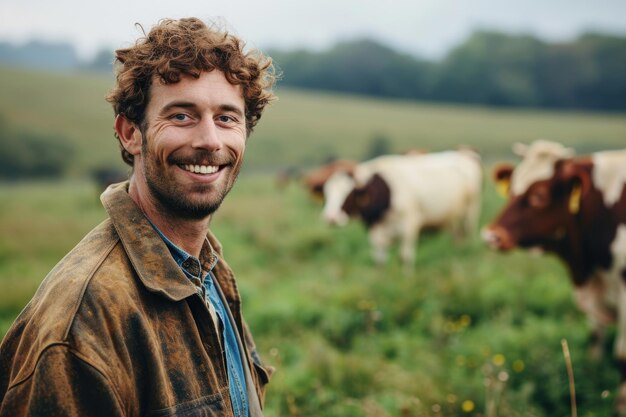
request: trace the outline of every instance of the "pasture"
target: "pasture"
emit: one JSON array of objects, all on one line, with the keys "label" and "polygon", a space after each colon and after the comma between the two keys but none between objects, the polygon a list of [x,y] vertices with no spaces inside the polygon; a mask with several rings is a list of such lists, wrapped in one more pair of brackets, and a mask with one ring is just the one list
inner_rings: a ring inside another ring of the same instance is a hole
[{"label": "pasture", "polygon": [[[530,141],[540,136],[572,145],[580,152],[624,146],[626,131],[626,115],[478,108],[395,101],[383,101],[295,91],[279,91],[280,100],[269,109],[249,143],[245,172],[211,224],[224,246],[225,256],[238,276],[245,314],[265,362],[276,367],[266,401],[267,417],[292,416],[488,416],[571,416],[569,386],[560,341],[567,340],[572,354],[579,416],[609,416],[619,374],[610,360],[611,344],[605,346],[605,358],[595,363],[585,354],[589,326],[573,304],[571,286],[563,266],[556,259],[519,252],[500,254],[489,251],[477,237],[457,245],[448,234],[424,235],[418,245],[415,272],[405,274],[394,252],[388,265],[376,269],[371,262],[365,229],[355,221],[342,230],[324,226],[319,217],[321,208],[296,182],[278,189],[274,176],[276,170],[290,166],[304,168],[316,165],[329,155],[362,159],[372,136],[385,136],[396,151],[417,147],[438,150],[466,143],[484,154],[486,169],[499,158],[514,160],[509,149],[513,141]],[[106,217],[94,186],[82,178],[90,167],[119,163],[110,110],[102,98],[112,80],[90,76],[27,74],[1,69],[0,115],[14,127],[66,136],[78,149],[71,177],[59,182],[0,183],[0,337],[4,333],[52,266],[94,226]],[[481,225],[491,219],[503,203],[486,180]]]}]

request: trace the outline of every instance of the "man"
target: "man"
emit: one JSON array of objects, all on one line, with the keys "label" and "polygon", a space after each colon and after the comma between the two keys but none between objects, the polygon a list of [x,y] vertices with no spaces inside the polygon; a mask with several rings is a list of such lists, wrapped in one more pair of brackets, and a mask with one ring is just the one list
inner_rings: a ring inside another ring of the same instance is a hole
[{"label": "man", "polygon": [[219,243],[208,229],[209,219],[233,185],[240,169],[247,139],[265,107],[272,100],[273,68],[270,60],[259,54],[245,53],[240,39],[208,27],[198,19],[163,20],[132,47],[116,51],[118,82],[108,98],[115,111],[115,128],[124,160],[134,168],[130,181],[109,187],[101,199],[110,217],[86,236],[47,276],[32,300],[17,319],[0,346],[0,416],[179,416],[260,416],[268,374],[259,361],[251,335],[243,322],[239,295],[232,272],[223,259]]}]

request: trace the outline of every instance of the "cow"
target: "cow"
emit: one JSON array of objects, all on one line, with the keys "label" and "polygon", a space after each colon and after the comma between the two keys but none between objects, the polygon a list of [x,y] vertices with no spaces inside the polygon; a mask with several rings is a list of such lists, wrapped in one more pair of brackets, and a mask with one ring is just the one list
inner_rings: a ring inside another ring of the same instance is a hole
[{"label": "cow", "polygon": [[413,268],[417,241],[421,230],[425,228],[451,228],[459,239],[469,235],[476,229],[480,211],[482,184],[482,168],[479,155],[472,150],[459,150],[423,154],[382,156],[359,164],[350,172],[337,172],[330,177],[324,186],[325,205],[322,214],[326,222],[336,225],[345,225],[350,217],[358,218],[366,225],[375,263],[382,264],[387,261],[389,248],[393,240],[400,238],[400,256],[407,269]]},{"label": "cow", "polygon": [[607,325],[617,323],[614,355],[623,376],[616,397],[616,411],[621,415],[626,415],[626,184],[626,150],[597,152],[587,156],[576,157],[573,150],[557,143],[541,140],[526,146],[517,146],[517,153],[524,157],[517,167],[502,165],[494,169],[494,177],[500,189],[508,193],[508,202],[494,221],[483,229],[483,238],[494,249],[505,251],[515,248],[535,248],[556,255],[566,265],[573,284],[575,304],[590,318],[593,327],[591,353],[597,357],[602,351],[602,343]]},{"label": "cow", "polygon": [[357,162],[349,159],[337,159],[326,164],[318,168],[309,171],[304,174],[303,179],[305,187],[313,198],[317,200],[323,200],[324,196],[323,189],[325,182],[336,172],[352,172],[357,164]]}]

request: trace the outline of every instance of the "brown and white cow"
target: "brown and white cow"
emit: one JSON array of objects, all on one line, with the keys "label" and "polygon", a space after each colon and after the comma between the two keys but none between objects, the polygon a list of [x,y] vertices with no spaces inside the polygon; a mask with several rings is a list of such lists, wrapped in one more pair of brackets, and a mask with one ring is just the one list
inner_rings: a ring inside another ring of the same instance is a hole
[{"label": "brown and white cow", "polygon": [[378,264],[386,262],[389,248],[393,240],[400,238],[400,256],[407,267],[412,267],[415,255],[415,244],[422,228],[452,228],[459,238],[469,234],[476,229],[480,208],[480,197],[482,186],[482,168],[478,154],[469,150],[460,150],[416,155],[392,155],[379,157],[357,165],[352,173],[338,172],[328,179],[324,187],[325,204],[322,217],[329,223],[342,226],[351,217],[360,218],[367,227],[374,260]]},{"label": "brown and white cow", "polygon": [[617,335],[614,347],[615,356],[623,373],[623,379],[618,392],[616,406],[618,412],[626,414],[626,186],[626,151],[608,151],[595,153],[589,156],[574,158],[573,150],[552,142],[538,141],[526,148],[518,146],[518,151],[524,158],[518,166],[500,166],[494,172],[495,179],[502,189],[508,190],[509,201],[493,223],[483,230],[483,238],[495,249],[508,250],[515,247],[540,249],[557,255],[567,265],[574,287],[576,304],[592,320],[594,331],[594,352],[599,355],[606,325],[617,322]]}]

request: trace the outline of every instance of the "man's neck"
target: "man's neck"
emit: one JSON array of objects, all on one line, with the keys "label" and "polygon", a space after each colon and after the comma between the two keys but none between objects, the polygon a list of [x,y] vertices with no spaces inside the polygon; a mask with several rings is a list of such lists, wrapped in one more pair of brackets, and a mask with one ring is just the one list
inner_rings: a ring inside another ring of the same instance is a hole
[{"label": "man's neck", "polygon": [[139,191],[136,183],[131,180],[129,188],[129,194],[131,197],[149,219],[170,241],[183,250],[194,257],[199,258],[201,250],[208,232],[208,228],[210,215],[203,219],[197,220],[183,219],[161,209],[159,205],[152,199],[148,197],[149,193]]}]

